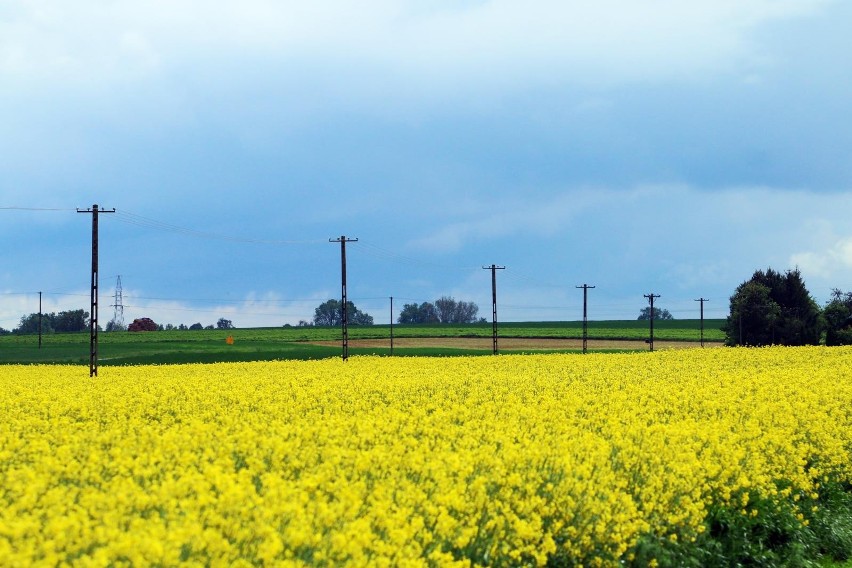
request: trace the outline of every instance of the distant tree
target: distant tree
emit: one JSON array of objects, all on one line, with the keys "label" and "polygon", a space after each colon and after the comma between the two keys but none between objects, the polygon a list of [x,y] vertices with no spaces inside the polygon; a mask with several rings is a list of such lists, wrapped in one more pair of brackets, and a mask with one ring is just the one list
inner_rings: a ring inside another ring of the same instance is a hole
[{"label": "distant tree", "polygon": [[347,310],[348,322],[353,325],[366,326],[374,325],[374,318],[370,315],[355,308],[354,304],[350,302],[347,302],[348,312]]},{"label": "distant tree", "polygon": [[[16,334],[37,334],[39,330],[39,313],[32,313],[22,317],[18,326],[12,332]],[[56,313],[42,313],[42,334],[54,333],[54,321],[56,317]]]},{"label": "distant tree", "polygon": [[435,301],[435,306],[439,319],[441,323],[448,323],[465,324],[475,322],[478,311],[478,306],[472,302],[456,301],[453,297],[443,296]]},{"label": "distant tree", "polygon": [[201,330],[203,329],[203,325],[199,322],[198,322],[189,326],[189,330]]},{"label": "distant tree", "polygon": [[440,323],[453,323],[457,304],[456,300],[451,297],[443,296],[435,301],[435,306]]},{"label": "distant tree", "polygon": [[730,300],[730,314],[722,328],[726,335],[726,344],[732,346],[736,345],[759,346],[774,344],[773,333],[781,312],[780,307],[771,297],[771,290],[768,286],[752,281],[747,281],[740,285]]},{"label": "distant tree", "polygon": [[[335,326],[342,325],[342,317],[341,302],[337,300],[331,299],[319,305],[315,310],[313,324],[319,326]],[[350,325],[373,325],[373,317],[357,309],[353,302],[347,300],[347,320]]]},{"label": "distant tree", "polygon": [[110,320],[107,324],[105,328],[105,332],[122,331],[127,331],[127,325],[119,323],[114,320]]},{"label": "distant tree", "polygon": [[831,298],[822,311],[826,327],[826,331],[825,342],[827,346],[848,345],[852,344],[852,292],[844,292],[839,289],[833,289]]},{"label": "distant tree", "polygon": [[313,325],[313,323],[305,320],[299,320],[298,325],[298,327],[309,327]]},{"label": "distant tree", "polygon": [[0,327],[0,335],[7,335],[13,333],[9,330],[6,330],[5,328]]},{"label": "distant tree", "polygon": [[74,332],[85,331],[89,326],[89,313],[81,309],[76,310],[62,311],[57,314],[53,323],[55,331],[60,332]]},{"label": "distant tree", "polygon": [[440,320],[435,305],[428,302],[424,302],[419,305],[415,303],[408,304],[404,304],[397,321],[401,324],[421,324],[438,323]]},{"label": "distant tree", "polygon": [[473,302],[459,301],[457,304],[455,314],[455,321],[452,323],[472,323],[476,321],[479,309],[477,305]]},{"label": "distant tree", "polygon": [[158,325],[154,321],[149,318],[145,317],[146,318],[140,318],[134,319],[132,323],[128,327],[128,331],[132,332],[149,331],[158,331]]},{"label": "distant tree", "polygon": [[213,324],[210,324],[206,326],[203,328],[206,330],[211,330],[215,329]]},{"label": "distant tree", "polygon": [[[670,312],[666,309],[661,309],[657,307],[654,307],[654,320],[672,320],[674,319]],[[637,320],[650,320],[651,314],[651,310],[650,306],[646,306],[641,310]]]},{"label": "distant tree", "polygon": [[404,304],[397,321],[402,324],[449,323],[467,324],[477,321],[478,306],[473,302],[456,301],[453,297],[443,296],[433,303],[424,302],[419,305],[415,303]]},{"label": "distant tree", "polygon": [[340,309],[340,302],[336,300],[332,299],[323,303],[316,307],[313,319],[313,324],[319,326],[334,326],[341,325],[342,319],[342,315]]},{"label": "distant tree", "polygon": [[224,318],[220,318],[216,324],[216,329],[235,329],[235,327],[232,322],[232,321]]},{"label": "distant tree", "polygon": [[786,345],[818,345],[825,325],[820,310],[808,291],[799,270],[790,270],[782,274],[771,269],[759,270],[747,281],[740,284],[730,300],[730,314],[722,328],[726,335],[726,345],[748,345],[755,346],[775,344]]},{"label": "distant tree", "polygon": [[184,331],[190,329],[185,325],[186,324],[180,323],[177,329],[181,331]]}]

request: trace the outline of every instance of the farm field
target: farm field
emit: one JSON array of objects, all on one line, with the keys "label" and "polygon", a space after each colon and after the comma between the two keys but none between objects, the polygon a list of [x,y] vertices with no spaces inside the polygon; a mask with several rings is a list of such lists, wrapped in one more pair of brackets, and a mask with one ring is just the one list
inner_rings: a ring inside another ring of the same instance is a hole
[{"label": "farm field", "polygon": [[[321,327],[283,327],[248,329],[150,332],[142,333],[116,332],[98,334],[101,365],[245,361],[287,359],[318,359],[340,355],[340,329]],[[393,325],[395,355],[422,355],[435,356],[491,354],[491,324],[470,325]],[[36,336],[0,336],[0,363],[57,363],[88,364],[89,334],[85,333],[44,335],[41,350]],[[531,351],[573,351],[581,349],[582,322],[524,322],[499,324],[500,351],[504,353]],[[589,321],[589,350],[646,350],[645,340],[648,336],[648,323],[639,321]],[[386,355],[390,353],[390,325],[350,327],[350,353],[354,355]],[[697,346],[699,338],[699,319],[655,322],[655,347]],[[719,345],[724,336],[719,329],[723,320],[705,320],[705,340]],[[234,345],[224,343],[228,335],[234,338]]]},{"label": "farm field", "polygon": [[108,367],[96,379],[81,378],[78,366],[5,366],[0,374],[0,488],[0,564],[5,565],[288,565],[402,565],[771,566],[844,561],[852,551],[852,348],[673,349],[654,353],[517,355],[445,358],[352,357],[347,363],[339,360]]}]

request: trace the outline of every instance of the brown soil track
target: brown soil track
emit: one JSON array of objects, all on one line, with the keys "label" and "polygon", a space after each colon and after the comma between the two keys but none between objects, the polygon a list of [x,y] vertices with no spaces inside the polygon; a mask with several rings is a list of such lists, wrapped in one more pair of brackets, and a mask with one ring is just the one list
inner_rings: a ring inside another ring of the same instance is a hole
[{"label": "brown soil track", "polygon": [[[480,338],[394,338],[394,348],[447,348],[492,350],[492,340],[489,336]],[[536,338],[498,338],[498,346],[500,350],[520,351],[525,350],[533,351],[542,350],[567,350],[582,349],[582,339]],[[642,340],[607,340],[589,339],[586,346],[590,350],[616,349],[633,350],[647,349],[647,344]],[[663,341],[655,340],[654,345],[655,350],[668,349],[699,348],[700,342],[676,341]],[[389,339],[349,339],[349,346],[366,348],[389,347]],[[340,341],[311,342],[318,345],[338,345]],[[705,341],[705,347],[721,347],[723,343]]]}]

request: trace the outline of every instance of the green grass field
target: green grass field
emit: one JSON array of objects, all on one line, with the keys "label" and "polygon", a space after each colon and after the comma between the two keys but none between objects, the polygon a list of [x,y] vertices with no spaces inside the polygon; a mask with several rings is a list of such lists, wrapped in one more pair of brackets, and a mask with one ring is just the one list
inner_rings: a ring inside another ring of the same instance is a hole
[{"label": "green grass field", "polygon": [[[155,364],[288,359],[314,359],[338,356],[341,348],[336,345],[316,345],[310,342],[337,341],[341,339],[341,328],[313,327],[284,327],[218,330],[99,333],[100,365],[133,364]],[[0,363],[57,363],[88,364],[89,333],[43,335],[41,349],[36,335],[8,335],[0,337]],[[578,339],[582,337],[582,322],[521,322],[500,324],[498,336],[502,338]],[[469,325],[393,325],[394,338],[451,338],[490,337],[493,329],[490,323]],[[590,348],[594,349],[594,340],[644,340],[649,336],[648,321],[593,321],[588,324]],[[655,341],[699,341],[699,320],[655,321]],[[388,345],[368,348],[350,347],[350,355],[372,354],[389,355],[390,325],[349,327],[349,339],[388,340]],[[459,349],[443,347],[395,348],[394,355],[452,356],[457,355],[490,354],[490,349]],[[704,335],[706,341],[721,341],[725,338],[719,329],[724,320],[705,320]],[[228,336],[235,338],[232,346],[225,342]]]}]

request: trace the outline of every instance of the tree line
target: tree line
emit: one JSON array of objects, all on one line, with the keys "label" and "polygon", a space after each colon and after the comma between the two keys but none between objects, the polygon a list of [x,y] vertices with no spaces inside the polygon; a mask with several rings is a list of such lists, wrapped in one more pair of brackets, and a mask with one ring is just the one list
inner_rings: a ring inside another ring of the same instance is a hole
[{"label": "tree line", "polygon": [[[10,331],[0,328],[0,335],[11,334],[38,334],[40,328],[42,334],[77,332],[87,331],[91,323],[89,312],[82,309],[57,312],[59,313],[31,313],[21,317],[19,325]],[[136,318],[130,325],[123,326],[110,319],[104,330],[108,332],[119,331],[147,331],[234,329],[235,327],[232,321],[221,317],[214,325],[203,326],[200,322],[189,325],[157,324],[148,317]]]},{"label": "tree line", "polygon": [[10,331],[0,329],[0,332],[19,334],[38,334],[40,329],[43,334],[74,332],[84,331],[88,329],[90,324],[89,313],[82,309],[57,312],[43,313],[33,313],[21,317],[19,325]]},{"label": "tree line", "polygon": [[824,341],[828,346],[852,344],[852,293],[834,289],[830,299],[824,307],[820,308],[807,289],[803,278],[798,268],[781,273],[770,269],[755,271],[751,278],[740,284],[730,298],[730,312],[722,329],[726,337],[726,345],[758,346],[771,345],[817,345]]},{"label": "tree line", "polygon": [[[397,319],[397,323],[404,324],[418,324],[445,323],[464,324],[485,322],[484,318],[477,319],[479,308],[474,302],[458,301],[448,296],[442,296],[433,303],[429,302],[404,304]],[[312,322],[302,321],[298,322],[300,326],[337,326],[342,324],[343,313],[341,307],[341,300],[330,299],[316,307]],[[358,309],[353,302],[347,300],[346,307],[347,323],[353,325],[374,325],[374,317]]]}]

